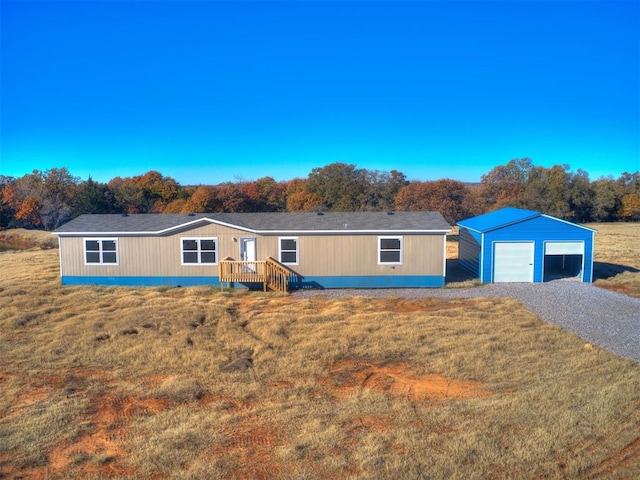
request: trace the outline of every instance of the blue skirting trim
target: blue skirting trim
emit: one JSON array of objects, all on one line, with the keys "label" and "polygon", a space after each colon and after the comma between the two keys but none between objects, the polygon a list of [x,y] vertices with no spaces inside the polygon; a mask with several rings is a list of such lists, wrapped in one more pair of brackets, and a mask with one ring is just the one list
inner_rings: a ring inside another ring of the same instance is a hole
[{"label": "blue skirting trim", "polygon": [[125,276],[111,277],[91,276],[63,276],[60,282],[64,285],[92,285],[115,286],[171,286],[176,287],[199,286],[220,286],[219,278],[217,276],[189,277],[163,277],[147,276],[133,277]]},{"label": "blue skirting trim", "polygon": [[[441,276],[319,276],[317,277],[305,277],[294,283],[289,284],[291,289],[320,289],[343,288],[436,288],[445,286],[445,278]],[[60,282],[64,285],[93,285],[116,286],[172,286],[176,287],[199,286],[221,286],[218,276],[196,277],[159,277],[151,276],[129,277],[72,276],[63,276]],[[262,284],[244,285],[236,282],[230,287],[239,288],[262,288]]]},{"label": "blue skirting trim", "polygon": [[313,277],[309,276],[303,278],[297,282],[289,285],[293,289],[305,289],[360,288],[432,288],[443,287],[446,279],[442,276],[331,276]]}]

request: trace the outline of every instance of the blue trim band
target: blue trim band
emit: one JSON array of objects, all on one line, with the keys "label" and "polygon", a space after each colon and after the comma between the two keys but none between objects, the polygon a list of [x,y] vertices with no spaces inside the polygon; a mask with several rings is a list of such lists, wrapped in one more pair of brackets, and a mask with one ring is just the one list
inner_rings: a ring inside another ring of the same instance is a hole
[{"label": "blue trim band", "polygon": [[295,284],[291,284],[291,288],[305,289],[310,288],[326,289],[339,288],[431,288],[443,287],[446,279],[442,276],[325,276],[317,277],[309,276],[303,278]]},{"label": "blue trim band", "polygon": [[92,285],[115,286],[172,286],[176,287],[199,286],[220,286],[219,277],[215,276],[179,277],[166,277],[144,276],[137,277],[131,276],[120,276],[116,277],[110,276],[63,276],[60,282],[64,285]]},{"label": "blue trim band", "polygon": [[[306,277],[295,283],[290,284],[291,289],[310,289],[315,288],[320,289],[343,288],[436,288],[445,286],[445,278],[441,276],[316,276]],[[71,276],[63,276],[60,282],[64,285],[94,285],[117,286],[179,286],[183,287],[192,286],[220,286],[219,277],[215,276],[199,277],[158,277],[152,276],[130,277]],[[249,285],[243,285],[236,282],[232,287],[239,288],[247,288]],[[262,283],[249,286],[256,288],[262,288]]]}]

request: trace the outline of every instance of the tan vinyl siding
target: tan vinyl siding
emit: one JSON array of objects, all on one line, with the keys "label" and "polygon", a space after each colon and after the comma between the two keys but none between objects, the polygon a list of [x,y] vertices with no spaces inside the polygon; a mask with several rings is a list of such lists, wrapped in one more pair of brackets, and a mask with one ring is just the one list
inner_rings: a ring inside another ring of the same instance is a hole
[{"label": "tan vinyl siding", "polygon": [[[218,238],[218,261],[226,257],[239,258],[239,244],[233,241],[233,236],[237,239],[243,236],[256,236],[226,227],[212,224],[168,236],[118,237],[119,265],[84,265],[84,239],[89,237],[61,237],[62,253],[62,274],[68,276],[218,276],[218,265],[181,265],[181,238],[186,237]],[[100,238],[111,237],[103,234]]]},{"label": "tan vinyl siding", "polygon": [[[236,260],[240,258],[240,238],[256,237],[257,260],[263,260],[269,256],[278,260],[279,235],[268,236],[258,235],[214,224],[210,224],[168,236],[118,237],[119,255],[119,265],[84,265],[84,239],[89,237],[60,237],[62,275],[70,276],[218,276],[218,265],[181,265],[181,237],[213,237],[218,239],[217,261],[229,257]],[[403,237],[403,263],[399,265],[378,265],[378,235],[302,235],[298,234],[299,244],[299,265],[290,266],[297,273],[303,276],[406,275],[427,275],[444,276],[444,234],[422,235],[410,235],[396,234]],[[107,234],[99,238],[113,237]],[[395,236],[391,233],[381,236]]]},{"label": "tan vinyl siding", "polygon": [[295,269],[302,275],[326,276],[373,275],[444,275],[443,268],[444,262],[443,235],[397,235],[403,237],[403,263],[399,265],[378,265],[378,235],[351,235],[349,236],[300,236],[300,263]]}]

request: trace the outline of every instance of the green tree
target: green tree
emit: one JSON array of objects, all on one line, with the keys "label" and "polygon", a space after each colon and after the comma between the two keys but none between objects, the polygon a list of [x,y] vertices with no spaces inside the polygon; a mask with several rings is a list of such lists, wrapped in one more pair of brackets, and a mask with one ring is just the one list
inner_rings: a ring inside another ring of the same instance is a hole
[{"label": "green tree", "polygon": [[570,206],[570,213],[568,219],[577,222],[585,223],[591,219],[593,204],[593,197],[594,193],[587,173],[579,168],[575,173],[571,173],[569,180],[570,196],[569,200]]},{"label": "green tree", "polygon": [[72,202],[76,195],[79,178],[72,175],[66,167],[46,170],[42,175],[42,190],[40,196],[40,210],[41,224],[48,230],[54,229],[61,225],[70,219],[72,214]]},{"label": "green tree", "polygon": [[72,212],[72,216],[75,217],[84,214],[98,214],[111,213],[115,210],[106,184],[95,182],[90,176],[87,181],[80,183],[76,190],[75,197],[71,200]]},{"label": "green tree", "polygon": [[617,181],[622,189],[622,193],[625,194],[632,193],[636,194],[640,194],[640,170],[632,173],[628,172],[623,172]]},{"label": "green tree", "polygon": [[528,158],[523,158],[519,159],[512,159],[505,165],[495,167],[489,172],[481,177],[481,183],[480,185],[481,193],[485,198],[487,203],[495,209],[507,206],[519,206],[531,173],[534,168],[532,161]]},{"label": "green tree", "polygon": [[408,183],[404,174],[396,170],[389,172],[374,170],[363,170],[364,190],[359,201],[358,209],[362,210],[379,211],[389,211],[395,209],[395,198],[401,188],[407,185]]},{"label": "green tree", "polygon": [[530,171],[522,194],[521,201],[524,207],[533,210],[539,211],[563,219],[571,217],[571,213],[570,200],[571,196],[570,183],[570,176],[567,165],[555,165],[549,169],[542,167],[535,167]]},{"label": "green tree", "polygon": [[306,188],[309,193],[313,195],[317,195],[322,201],[324,209],[331,211],[353,211],[360,210],[361,202],[362,198],[366,198],[365,187],[365,176],[363,171],[356,168],[354,164],[337,163],[333,163],[321,168],[314,168],[308,177],[306,184]]},{"label": "green tree", "polygon": [[[16,180],[12,177],[3,175],[0,175],[0,228],[5,228],[9,227],[14,217],[14,210],[11,206],[8,200],[4,197],[8,197],[9,191],[12,187],[13,183]],[[5,194],[5,187],[7,190],[7,194]]]},{"label": "green tree", "polygon": [[591,215],[591,220],[598,222],[608,222],[616,220],[616,216],[621,205],[622,195],[622,186],[611,178],[601,178],[591,183],[591,188],[593,192]]}]

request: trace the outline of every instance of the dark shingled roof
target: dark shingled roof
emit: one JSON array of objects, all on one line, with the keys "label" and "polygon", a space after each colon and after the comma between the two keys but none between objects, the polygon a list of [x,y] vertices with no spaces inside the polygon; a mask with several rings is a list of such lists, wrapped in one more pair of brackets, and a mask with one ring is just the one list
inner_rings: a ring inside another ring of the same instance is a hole
[{"label": "dark shingled roof", "polygon": [[446,232],[450,230],[450,226],[438,212],[334,212],[312,213],[272,213],[263,212],[259,213],[137,214],[124,215],[116,214],[91,214],[81,215],[55,230],[54,234],[63,235],[90,234],[155,235],[169,233],[173,230],[184,230],[201,225],[206,222],[213,222],[256,233],[279,233],[348,232],[435,232]]}]

